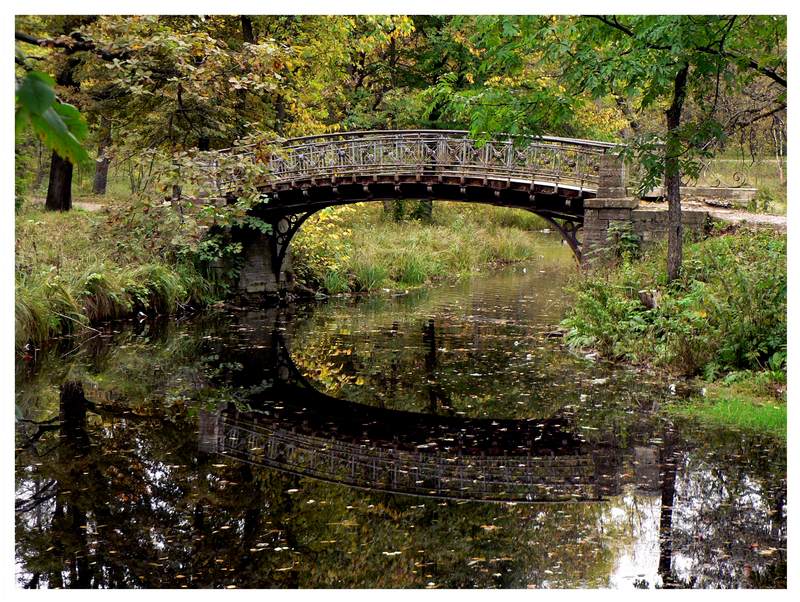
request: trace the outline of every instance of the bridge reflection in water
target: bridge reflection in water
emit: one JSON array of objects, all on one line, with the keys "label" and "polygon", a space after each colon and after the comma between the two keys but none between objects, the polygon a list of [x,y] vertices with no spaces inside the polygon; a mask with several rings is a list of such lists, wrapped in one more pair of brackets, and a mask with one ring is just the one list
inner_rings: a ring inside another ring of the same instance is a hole
[{"label": "bridge reflection in water", "polygon": [[[616,471],[608,464],[614,460],[613,450],[588,450],[568,434],[551,428],[532,426],[525,433],[544,442],[541,447],[534,444],[526,454],[496,454],[498,448],[488,449],[473,445],[468,448],[456,445],[442,448],[436,443],[420,443],[417,450],[405,449],[394,441],[375,441],[366,436],[363,443],[303,431],[303,425],[286,424],[279,418],[256,412],[239,412],[232,408],[213,413],[200,414],[200,449],[254,464],[274,468],[291,473],[366,489],[433,497],[468,500],[519,502],[594,501],[619,492]],[[559,454],[547,448],[557,442],[568,442]],[[499,429],[508,428],[496,423]]]},{"label": "bridge reflection in water", "polygon": [[[269,345],[262,345],[255,355],[262,359],[264,372],[256,379],[270,385],[258,388],[247,400],[253,411],[240,411],[232,404],[213,412],[201,412],[199,426],[200,450],[253,464],[358,488],[449,499],[523,503],[573,501],[595,501],[621,493],[624,451],[616,443],[586,442],[567,419],[558,416],[523,420],[476,418],[395,410],[337,399],[314,389],[294,365],[278,330],[274,330]],[[659,488],[658,464],[646,461],[647,448],[636,451],[636,484],[640,489],[655,490]]]}]

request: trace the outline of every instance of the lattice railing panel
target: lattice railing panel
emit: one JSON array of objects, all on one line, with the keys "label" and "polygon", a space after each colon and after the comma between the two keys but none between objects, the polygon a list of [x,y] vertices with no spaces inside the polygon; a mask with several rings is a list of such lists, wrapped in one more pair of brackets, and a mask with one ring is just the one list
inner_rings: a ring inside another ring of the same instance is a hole
[{"label": "lattice railing panel", "polygon": [[539,182],[594,191],[598,185],[600,157],[615,145],[591,141],[548,137],[495,140],[480,143],[470,138],[465,131],[408,130],[343,133],[292,139],[270,145],[270,153],[254,152],[246,147],[243,152],[266,163],[266,180],[273,185],[289,185],[300,180],[384,175],[389,176],[414,174]]}]

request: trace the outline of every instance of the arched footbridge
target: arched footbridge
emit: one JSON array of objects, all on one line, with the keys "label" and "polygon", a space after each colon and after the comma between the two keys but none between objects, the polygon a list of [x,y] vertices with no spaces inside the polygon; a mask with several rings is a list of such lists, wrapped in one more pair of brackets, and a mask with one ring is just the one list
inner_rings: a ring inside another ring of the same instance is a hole
[{"label": "arched footbridge", "polygon": [[[282,289],[284,264],[292,238],[306,219],[323,208],[352,203],[398,199],[453,200],[525,209],[542,217],[563,235],[579,262],[592,244],[605,241],[609,221],[630,219],[630,212],[639,202],[626,195],[627,176],[618,145],[597,141],[552,137],[523,137],[477,140],[462,130],[404,130],[400,131],[363,131],[300,137],[259,147],[245,147],[236,151],[252,158],[260,168],[256,186],[264,201],[250,211],[271,225],[271,234],[243,233],[245,264],[240,288],[249,292],[274,291]],[[217,168],[213,178],[214,196],[237,197],[237,175]]]}]

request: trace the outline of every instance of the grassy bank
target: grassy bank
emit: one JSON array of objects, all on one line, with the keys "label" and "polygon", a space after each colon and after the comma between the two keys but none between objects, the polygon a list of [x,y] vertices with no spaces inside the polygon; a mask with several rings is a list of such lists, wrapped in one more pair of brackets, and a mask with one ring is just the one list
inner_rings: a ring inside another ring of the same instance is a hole
[{"label": "grassy bank", "polygon": [[787,427],[786,383],[784,374],[769,372],[747,372],[734,373],[722,381],[707,383],[704,396],[699,397],[665,406],[666,413],[676,417],[682,417],[714,427],[749,431],[782,439],[786,439]]},{"label": "grassy bank", "polygon": [[683,272],[675,282],[665,283],[665,250],[662,246],[639,260],[627,259],[614,266],[587,275],[574,285],[574,302],[562,324],[567,330],[566,341],[575,348],[593,348],[606,357],[658,367],[673,374],[700,378],[708,394],[685,404],[674,404],[669,411],[711,423],[740,428],[753,428],[772,433],[785,433],[786,403],[787,285],[785,233],[742,229],[719,232],[710,238],[684,246]]},{"label": "grassy bank", "polygon": [[546,254],[545,260],[569,261],[567,248],[547,251],[532,233],[548,226],[542,219],[526,211],[451,202],[436,202],[431,224],[413,220],[395,222],[379,203],[366,203],[329,209],[309,219],[292,242],[293,265],[299,279],[309,286],[322,289],[331,294],[374,290],[382,288],[409,288],[444,279],[456,279],[473,273],[490,265],[523,261]]},{"label": "grassy bank", "polygon": [[[41,206],[28,204],[16,214],[15,325],[15,346],[19,348],[29,342],[36,344],[53,337],[88,327],[92,322],[127,317],[142,312],[146,314],[170,314],[188,306],[199,306],[219,298],[222,291],[200,273],[191,259],[170,249],[169,240],[157,226],[148,226],[146,222],[126,220],[124,209],[87,212],[77,208],[65,213],[45,211]],[[165,229],[168,225],[154,218]]]},{"label": "grassy bank", "polygon": [[[199,230],[192,217],[165,207],[143,205],[133,208],[132,200],[113,202],[105,199],[109,205],[90,212],[79,208],[63,213],[45,211],[40,205],[27,204],[16,214],[15,343],[17,348],[85,328],[96,322],[143,314],[171,314],[189,306],[198,307],[225,297],[225,283],[210,281],[205,271],[197,267],[204,251],[197,238]],[[464,276],[493,264],[520,261],[549,253],[551,261],[570,262],[568,250],[556,245],[545,247],[531,232],[547,226],[543,220],[527,212],[455,203],[436,203],[431,224],[413,220],[394,222],[377,202],[329,209],[314,216],[305,224],[292,243],[293,269],[301,282],[332,294],[419,286],[439,280]]]}]

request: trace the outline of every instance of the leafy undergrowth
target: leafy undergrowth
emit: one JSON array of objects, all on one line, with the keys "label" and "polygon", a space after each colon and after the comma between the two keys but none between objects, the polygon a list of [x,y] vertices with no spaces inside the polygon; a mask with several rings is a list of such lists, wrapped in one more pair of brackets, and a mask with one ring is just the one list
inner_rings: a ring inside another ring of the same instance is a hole
[{"label": "leafy undergrowth", "polygon": [[[667,285],[665,275],[665,249],[661,247],[641,260],[624,260],[616,267],[592,273],[578,282],[574,289],[574,302],[562,324],[567,330],[566,340],[572,347],[592,347],[607,357],[662,367],[676,374],[692,375],[701,374],[710,381],[730,372],[744,370],[784,370],[786,364],[787,308],[786,235],[782,233],[741,229],[685,245],[682,273],[678,279]],[[644,304],[649,298],[657,300],[653,308]]]},{"label": "leafy undergrowth", "polygon": [[72,332],[102,320],[122,318],[141,312],[148,314],[170,314],[190,306],[199,306],[220,298],[223,289],[200,270],[185,241],[179,241],[180,228],[171,218],[172,212],[148,216],[148,208],[134,212],[127,206],[92,212],[75,209],[69,212],[51,212],[30,204],[16,213],[15,346],[19,349],[28,343],[38,344],[49,338]]},{"label": "leafy undergrowth", "polygon": [[684,376],[702,376],[707,395],[670,405],[667,411],[699,422],[732,429],[749,429],[785,438],[786,419],[787,282],[785,234],[740,229],[685,246],[683,270],[676,281],[666,284],[664,248],[659,249],[639,261],[626,259],[617,266],[585,276],[575,287],[575,302],[562,324],[567,328],[566,342],[574,347],[591,347],[610,358],[637,363],[645,363]]},{"label": "leafy undergrowth", "polygon": [[374,290],[381,288],[409,288],[444,279],[458,279],[488,265],[523,261],[542,254],[541,246],[531,232],[548,227],[542,219],[530,213],[488,206],[438,201],[434,206],[432,224],[414,220],[395,222],[378,202],[332,208],[311,217],[302,227],[292,242],[293,266],[299,280],[310,286],[324,289],[331,294]]},{"label": "leafy undergrowth", "polygon": [[666,412],[671,415],[686,417],[711,426],[752,431],[776,437],[785,440],[787,431],[787,415],[785,374],[781,373],[765,372],[739,372],[733,373],[721,381],[707,384],[705,397],[693,399],[689,401],[672,404],[666,407]]}]

